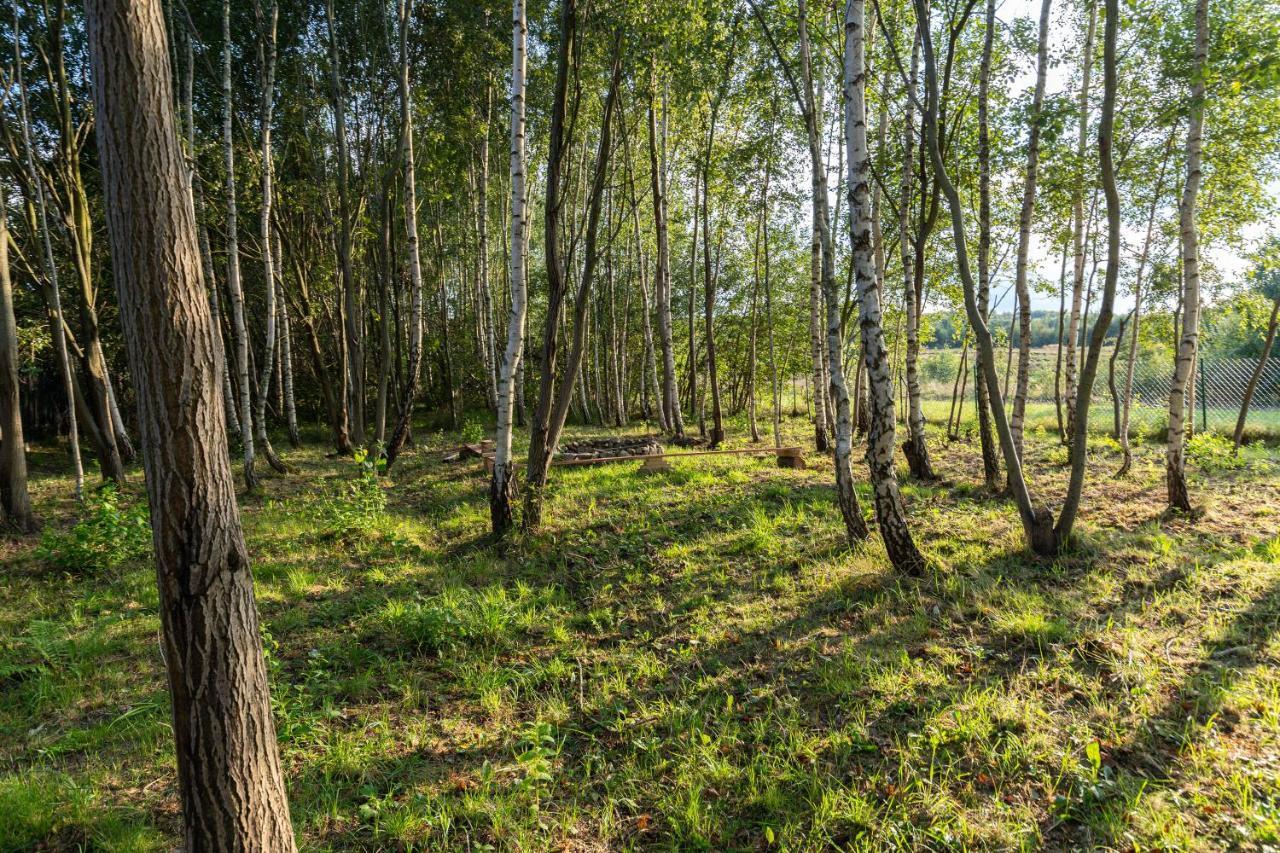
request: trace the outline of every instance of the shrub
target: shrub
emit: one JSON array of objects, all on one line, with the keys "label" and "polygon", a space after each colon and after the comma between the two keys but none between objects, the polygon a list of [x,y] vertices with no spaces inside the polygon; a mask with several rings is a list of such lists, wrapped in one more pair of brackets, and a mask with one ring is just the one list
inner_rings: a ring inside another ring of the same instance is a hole
[{"label": "shrub", "polygon": [[1231,441],[1215,433],[1207,432],[1198,432],[1188,441],[1187,456],[1205,471],[1215,471],[1239,469],[1245,467],[1245,460],[1237,454]]},{"label": "shrub", "polygon": [[149,554],[151,547],[151,534],[148,509],[144,502],[135,503],[124,501],[114,486],[108,485],[86,499],[85,513],[70,530],[45,529],[36,554],[62,569],[72,571],[95,571],[110,570],[128,560]]}]

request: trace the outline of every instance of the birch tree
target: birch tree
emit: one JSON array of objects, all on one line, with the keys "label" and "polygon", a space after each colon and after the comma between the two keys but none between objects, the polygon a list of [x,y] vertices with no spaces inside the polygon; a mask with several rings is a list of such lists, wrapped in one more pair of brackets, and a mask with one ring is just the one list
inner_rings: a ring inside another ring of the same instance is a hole
[{"label": "birch tree", "polygon": [[1199,240],[1196,217],[1197,197],[1202,178],[1202,141],[1206,92],[1205,78],[1208,62],[1208,0],[1196,0],[1195,17],[1194,55],[1191,74],[1192,86],[1185,151],[1186,175],[1179,211],[1182,269],[1181,330],[1169,396],[1166,456],[1166,478],[1168,502],[1171,508],[1187,512],[1192,510],[1185,470],[1185,399],[1198,349],[1200,305]]},{"label": "birch tree", "polygon": [[490,491],[491,528],[496,535],[504,535],[514,524],[512,507],[516,490],[511,468],[513,421],[516,391],[515,383],[522,358],[527,310],[527,295],[523,248],[527,223],[525,188],[525,99],[527,52],[527,24],[524,0],[513,0],[512,47],[512,71],[510,93],[510,245],[509,259],[511,300],[506,343],[501,364],[498,392],[498,413],[493,474]]},{"label": "birch tree", "polygon": [[[894,391],[881,315],[881,281],[876,270],[872,240],[870,189],[871,159],[867,141],[865,93],[866,73],[864,54],[865,10],[864,0],[847,0],[845,10],[844,88],[846,145],[848,153],[846,190],[848,194],[850,235],[858,293],[863,357],[869,385],[870,426],[866,456],[870,474],[876,519],[890,560],[897,570],[913,574],[921,572],[924,562],[911,537],[894,467],[895,449]],[[852,430],[848,393],[836,379],[843,376],[839,304],[833,288],[827,288],[828,344],[833,396],[837,404],[837,464],[841,456],[842,445],[851,442]]]}]

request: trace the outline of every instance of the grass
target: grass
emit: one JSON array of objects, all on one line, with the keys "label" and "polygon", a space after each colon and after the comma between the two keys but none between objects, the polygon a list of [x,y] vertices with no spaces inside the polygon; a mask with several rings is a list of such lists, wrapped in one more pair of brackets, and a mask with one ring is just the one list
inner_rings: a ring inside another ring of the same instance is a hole
[{"label": "grass", "polygon": [[[876,542],[848,550],[832,498],[830,462],[810,455],[810,471],[777,470],[768,458],[706,457],[675,462],[670,473],[642,475],[631,465],[555,469],[544,531],[499,548],[487,538],[487,486],[476,464],[437,461],[454,436],[428,436],[373,493],[353,463],[326,459],[320,445],[285,454],[299,474],[264,478],[264,495],[243,501],[293,819],[304,849],[1148,849],[1217,849],[1280,845],[1280,460],[1274,450],[1251,444],[1238,460],[1193,453],[1192,489],[1206,507],[1197,520],[1163,516],[1161,448],[1139,444],[1131,478],[1111,479],[1119,458],[1112,442],[1096,440],[1077,547],[1052,561],[1027,556],[1011,505],[981,493],[977,447],[935,434],[930,442],[944,483],[904,483],[905,500],[932,571],[920,581],[895,576]],[[0,543],[6,578],[0,590],[0,849],[172,850],[180,829],[164,676],[158,650],[153,568],[139,554],[80,570],[57,566],[32,538]],[[60,455],[41,448],[33,456],[37,505],[54,536],[78,518]],[[1059,500],[1067,476],[1055,436],[1033,426],[1027,457],[1038,495]],[[125,517],[143,498],[137,472],[118,498]],[[806,422],[786,420],[787,441],[806,442]]]}]

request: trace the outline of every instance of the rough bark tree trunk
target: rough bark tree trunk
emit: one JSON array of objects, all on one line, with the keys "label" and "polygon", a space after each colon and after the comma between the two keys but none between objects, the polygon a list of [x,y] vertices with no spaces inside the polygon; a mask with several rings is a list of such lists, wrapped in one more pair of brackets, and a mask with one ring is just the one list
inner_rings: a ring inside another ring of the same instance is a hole
[{"label": "rough bark tree trunk", "polygon": [[240,524],[229,462],[214,334],[203,284],[192,204],[174,121],[164,22],[156,0],[88,0],[86,19],[105,203],[122,324],[137,396],[159,590],[163,651],[169,679],[187,851],[259,850],[292,852],[295,846],[276,743],[247,550]]}]

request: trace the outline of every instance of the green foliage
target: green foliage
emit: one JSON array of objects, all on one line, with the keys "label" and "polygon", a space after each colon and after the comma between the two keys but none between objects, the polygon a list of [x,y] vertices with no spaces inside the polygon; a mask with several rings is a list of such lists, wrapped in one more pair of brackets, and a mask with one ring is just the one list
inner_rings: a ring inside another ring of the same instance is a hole
[{"label": "green foliage", "polygon": [[131,559],[144,556],[149,553],[151,546],[149,515],[145,502],[134,503],[124,499],[113,485],[108,484],[87,498],[84,507],[85,513],[69,531],[49,527],[44,529],[37,555],[66,571],[89,572],[111,570]]},{"label": "green foliage", "polygon": [[354,541],[375,536],[385,524],[387,496],[378,475],[385,467],[385,459],[378,453],[360,448],[353,453],[355,476],[340,479],[337,484],[314,494],[302,507],[313,523],[329,537],[344,541]]},{"label": "green foliage", "polygon": [[1187,457],[1203,469],[1209,471],[1219,471],[1241,469],[1247,464],[1246,460],[1236,453],[1232,441],[1216,433],[1203,431],[1197,433],[1187,442]]}]

